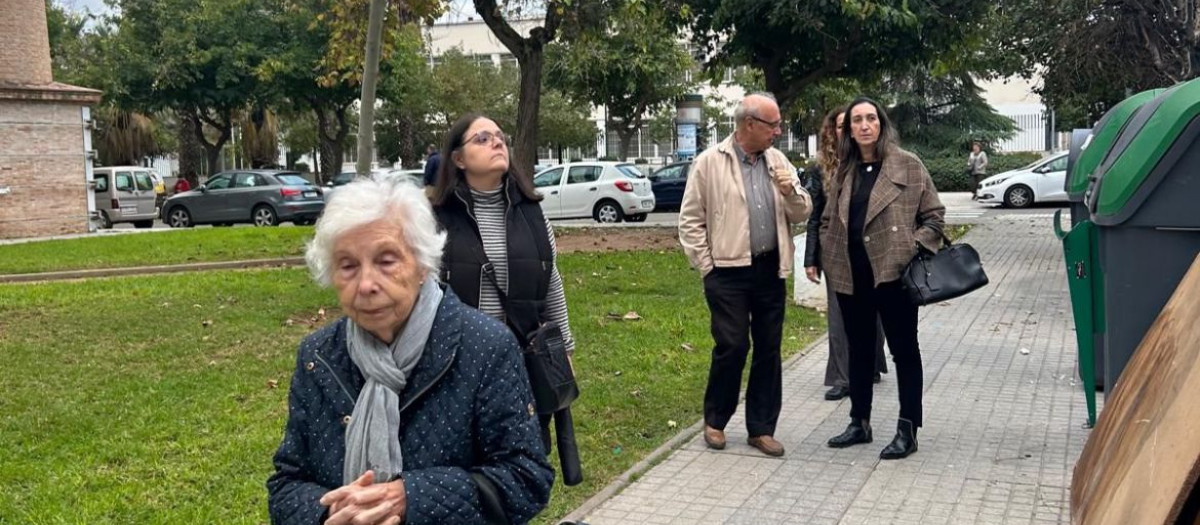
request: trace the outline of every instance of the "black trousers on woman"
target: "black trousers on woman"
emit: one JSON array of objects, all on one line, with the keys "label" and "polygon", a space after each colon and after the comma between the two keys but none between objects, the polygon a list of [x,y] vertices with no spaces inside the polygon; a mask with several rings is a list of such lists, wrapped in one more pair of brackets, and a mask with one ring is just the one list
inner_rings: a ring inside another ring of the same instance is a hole
[{"label": "black trousers on woman", "polygon": [[[875,346],[877,338],[877,316],[881,322],[893,360],[900,400],[900,418],[910,420],[916,428],[922,426],[923,371],[917,333],[917,307],[912,305],[898,281],[883,283],[876,287],[870,287],[870,278],[859,280],[860,272],[854,272],[856,284],[853,295],[837,294],[849,341],[849,382],[852,418],[870,420],[873,397],[873,376],[875,369]],[[865,280],[867,285],[859,286]]]}]

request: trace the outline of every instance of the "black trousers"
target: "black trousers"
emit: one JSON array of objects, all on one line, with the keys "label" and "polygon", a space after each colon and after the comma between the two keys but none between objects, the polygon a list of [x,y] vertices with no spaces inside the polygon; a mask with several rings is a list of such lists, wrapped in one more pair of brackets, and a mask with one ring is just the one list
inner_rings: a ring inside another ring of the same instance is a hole
[{"label": "black trousers", "polygon": [[851,408],[851,418],[870,419],[873,399],[873,376],[875,368],[875,345],[877,338],[877,316],[881,322],[894,363],[899,393],[900,409],[899,418],[911,420],[916,427],[922,426],[923,371],[917,332],[918,309],[909,300],[898,281],[881,284],[875,288],[856,286],[854,295],[836,294],[841,308],[849,341],[849,369]]},{"label": "black trousers", "polygon": [[704,403],[705,423],[715,428],[724,429],[737,408],[742,374],[749,351],[752,336],[754,349],[746,395],[746,425],[751,437],[774,434],[781,407],[782,387],[780,350],[786,303],[786,281],[778,277],[779,256],[777,251],[753,258],[751,267],[716,268],[704,278],[705,295],[711,314],[711,332],[715,343]]}]

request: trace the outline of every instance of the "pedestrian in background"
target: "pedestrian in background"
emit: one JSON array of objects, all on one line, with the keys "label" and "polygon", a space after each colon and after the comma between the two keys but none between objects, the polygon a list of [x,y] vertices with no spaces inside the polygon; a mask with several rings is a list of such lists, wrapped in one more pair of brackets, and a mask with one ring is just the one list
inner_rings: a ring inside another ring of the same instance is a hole
[{"label": "pedestrian in background", "polygon": [[983,151],[980,143],[976,141],[972,143],[972,150],[968,158],[968,172],[972,181],[972,200],[977,199],[977,192],[979,184],[987,177],[987,172],[988,158],[986,152]]},{"label": "pedestrian in background", "polygon": [[423,178],[424,186],[431,187],[435,185],[440,165],[440,154],[433,144],[427,146],[426,152],[427,156],[425,161]]},{"label": "pedestrian in background", "polygon": [[[832,110],[824,119],[819,133],[820,147],[817,165],[804,174],[805,187],[812,199],[813,210],[807,223],[804,263],[807,278],[814,283],[821,284],[820,253],[820,221],[827,202],[826,188],[830,188],[829,179],[837,174],[838,154],[838,145],[843,136],[841,129],[845,116],[845,106]],[[849,344],[842,315],[835,294],[830,283],[826,280],[827,303],[828,355],[824,384],[831,388],[823,395],[826,400],[835,401],[849,396]],[[875,346],[876,361],[873,379],[877,384],[880,380],[880,374],[887,372],[882,325],[877,323],[877,334]]]},{"label": "pedestrian in background", "polygon": [[882,107],[868,98],[859,98],[850,104],[842,130],[849,139],[839,143],[839,163],[821,223],[822,267],[836,294],[842,312],[849,341],[851,422],[843,433],[827,441],[830,447],[838,448],[872,442],[871,418],[877,320],[881,319],[896,370],[900,407],[897,434],[879,456],[883,459],[901,459],[917,451],[917,430],[922,424],[923,371],[917,332],[918,310],[902,287],[899,278],[921,248],[935,253],[942,244],[945,208],[925,167],[915,155],[900,148],[897,133]]},{"label": "pedestrian in background", "polygon": [[723,449],[726,445],[725,428],[737,408],[742,375],[753,337],[753,353],[746,396],[746,421],[749,444],[769,456],[782,456],[786,450],[774,437],[782,400],[780,348],[786,303],[785,281],[791,271],[794,251],[789,225],[807,220],[812,204],[787,157],[771,145],[781,133],[782,118],[777,103],[769,94],[752,94],[741,100],[734,113],[736,130],[721,143],[702,152],[692,164],[679,213],[679,238],[692,266],[702,273],[706,298],[711,314],[711,332],[715,343],[704,402],[705,440],[710,448]]}]

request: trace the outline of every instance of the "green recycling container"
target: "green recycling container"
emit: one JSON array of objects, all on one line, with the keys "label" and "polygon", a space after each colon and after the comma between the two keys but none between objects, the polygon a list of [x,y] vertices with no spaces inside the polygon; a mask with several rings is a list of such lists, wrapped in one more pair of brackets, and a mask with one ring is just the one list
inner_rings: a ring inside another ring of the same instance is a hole
[{"label": "green recycling container", "polygon": [[1078,348],[1078,368],[1085,395],[1089,427],[1095,426],[1096,417],[1096,391],[1103,383],[1103,356],[1097,354],[1096,350],[1102,347],[1102,341],[1104,313],[1102,281],[1097,275],[1098,265],[1096,260],[1097,230],[1091,220],[1084,220],[1065,233],[1061,226],[1061,209],[1055,213],[1054,222],[1057,235],[1062,240]]},{"label": "green recycling container", "polygon": [[[1098,167],[1110,152],[1117,137],[1140,108],[1162,93],[1165,89],[1154,89],[1141,92],[1128,98],[1114,106],[1099,120],[1087,138],[1083,139],[1077,159],[1069,167],[1068,174],[1065,180],[1065,188],[1070,204],[1072,228],[1090,216],[1085,200],[1085,195]],[[1077,138],[1072,136],[1072,148],[1074,150]]]},{"label": "green recycling container", "polygon": [[[1108,156],[1121,153],[1113,151],[1114,142],[1129,122],[1143,106],[1165,90],[1155,89],[1137,94],[1117,104],[1102,117],[1093,129],[1076,129],[1072,134],[1067,176],[1064,183],[1069,202],[1071,219],[1069,232],[1062,229],[1060,212],[1055,213],[1055,227],[1057,235],[1064,243],[1064,255],[1067,265],[1078,344],[1080,375],[1087,393],[1089,410],[1089,422],[1094,424],[1094,390],[1103,389],[1106,385],[1104,367],[1104,340],[1105,320],[1103,279],[1098,278],[1099,268],[1097,257],[1098,243],[1097,234],[1085,201],[1085,195],[1097,169]],[[1090,381],[1082,368],[1091,362]]]},{"label": "green recycling container", "polygon": [[1102,280],[1100,301],[1104,304],[1103,351],[1105,384],[1110,388],[1116,385],[1122,371],[1200,250],[1200,151],[1200,78],[1165,90],[1143,105],[1126,124],[1100,166],[1086,196],[1091,222],[1095,224],[1098,273],[1095,278]]},{"label": "green recycling container", "polygon": [[[1142,92],[1117,104],[1102,117],[1093,129],[1076,129],[1072,134],[1067,176],[1064,185],[1069,201],[1071,218],[1069,231],[1064,231],[1061,225],[1061,212],[1055,213],[1055,228],[1058,237],[1063,241],[1072,301],[1079,355],[1080,377],[1083,381],[1089,408],[1089,422],[1094,424],[1094,390],[1105,388],[1104,355],[1104,341],[1105,317],[1103,285],[1105,281],[1098,277],[1100,268],[1097,261],[1098,241],[1094,223],[1090,223],[1090,214],[1085,201],[1086,191],[1102,161],[1110,155],[1120,154],[1112,150],[1116,139],[1140,108],[1166,90],[1156,89]],[[1084,367],[1090,363],[1090,373],[1084,373]]]}]

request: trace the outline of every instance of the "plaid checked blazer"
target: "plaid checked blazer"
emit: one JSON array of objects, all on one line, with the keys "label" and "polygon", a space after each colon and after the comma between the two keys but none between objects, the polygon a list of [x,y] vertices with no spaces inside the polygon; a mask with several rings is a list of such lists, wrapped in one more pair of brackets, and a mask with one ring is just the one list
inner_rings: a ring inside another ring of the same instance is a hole
[{"label": "plaid checked blazer", "polygon": [[[935,252],[941,247],[945,208],[924,165],[913,153],[896,148],[885,157],[876,183],[870,196],[863,235],[863,239],[873,271],[875,285],[898,280],[905,268],[918,253],[918,245]],[[836,293],[853,295],[853,283],[848,250],[848,220],[852,185],[847,181],[831,181],[831,188],[827,188],[828,203],[822,213],[820,230],[821,268]]]}]

